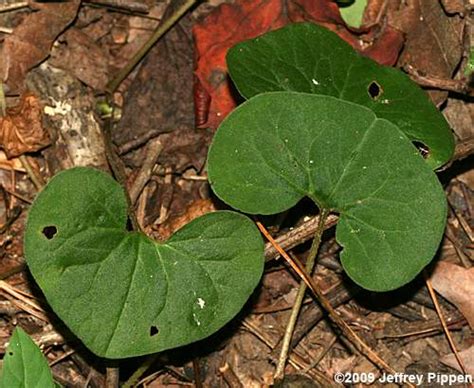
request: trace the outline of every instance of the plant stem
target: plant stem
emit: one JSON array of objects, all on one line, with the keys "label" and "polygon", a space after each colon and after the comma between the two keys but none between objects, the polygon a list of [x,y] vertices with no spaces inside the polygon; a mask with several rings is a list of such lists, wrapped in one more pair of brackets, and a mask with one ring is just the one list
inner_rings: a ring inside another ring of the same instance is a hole
[{"label": "plant stem", "polygon": [[155,353],[145,358],[143,362],[122,386],[122,388],[131,388],[137,386],[141,377],[146,371],[154,362],[158,360],[159,356],[159,353]]},{"label": "plant stem", "polygon": [[185,0],[170,17],[162,21],[149,39],[126,65],[117,75],[114,79],[107,84],[106,91],[111,94],[114,93],[117,88],[120,84],[140,61],[143,57],[156,42],[197,2],[197,0]]},{"label": "plant stem", "polygon": [[[302,304],[307,287],[304,281],[301,281],[300,285],[285,332],[282,344],[282,347],[274,377],[275,381],[282,380],[284,376],[284,371],[292,337],[297,320]],[[329,213],[328,209],[322,209],[319,218],[318,223],[310,250],[309,251],[305,268],[308,273],[312,273],[314,266],[316,257],[318,253],[321,241],[322,234],[324,230],[324,226]]]}]

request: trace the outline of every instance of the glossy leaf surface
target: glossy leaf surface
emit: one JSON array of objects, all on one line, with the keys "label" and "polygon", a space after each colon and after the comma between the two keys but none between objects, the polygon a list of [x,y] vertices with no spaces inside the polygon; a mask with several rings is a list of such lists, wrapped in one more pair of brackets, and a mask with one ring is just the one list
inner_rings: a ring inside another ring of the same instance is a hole
[{"label": "glossy leaf surface", "polygon": [[263,242],[254,224],[247,217],[231,212],[209,213],[191,222],[177,232],[165,243],[157,243],[140,233],[126,231],[126,202],[122,188],[109,176],[96,170],[85,168],[74,168],[55,176],[37,198],[29,214],[25,240],[25,254],[29,268],[53,309],[72,331],[96,354],[110,358],[123,358],[161,351],[190,343],[206,337],[215,332],[238,313],[259,281],[263,267]]},{"label": "glossy leaf surface", "polygon": [[420,156],[407,137],[391,122],[378,118],[370,109],[331,97],[289,92],[274,92],[256,96],[243,104],[227,117],[219,128],[209,151],[208,166],[209,179],[216,194],[231,206],[247,213],[272,214],[289,209],[305,196],[312,198],[321,207],[340,213],[336,238],[344,248],[341,257],[344,268],[352,279],[364,288],[381,291],[397,288],[413,279],[435,254],[443,233],[446,215],[446,204],[443,190],[436,176]]},{"label": "glossy leaf surface", "polygon": [[427,161],[432,168],[437,168],[446,163],[452,155],[454,148],[454,140],[450,129],[444,117],[431,102],[425,92],[400,71],[394,68],[382,66],[371,60],[356,53],[353,48],[334,33],[318,25],[308,23],[292,24],[254,39],[236,45],[227,53],[227,61],[230,74],[238,90],[246,99],[261,93],[275,91],[293,91],[332,96],[365,106],[374,112],[379,118],[383,118],[393,123],[413,141],[422,142],[429,150]]}]

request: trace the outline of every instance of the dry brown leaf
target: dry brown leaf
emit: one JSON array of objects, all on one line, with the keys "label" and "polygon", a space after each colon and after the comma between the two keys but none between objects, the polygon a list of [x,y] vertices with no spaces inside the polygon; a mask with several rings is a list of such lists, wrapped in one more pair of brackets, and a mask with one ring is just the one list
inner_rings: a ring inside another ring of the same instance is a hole
[{"label": "dry brown leaf", "polygon": [[436,265],[431,276],[431,281],[433,288],[445,298],[456,306],[466,318],[471,328],[474,328],[474,267],[469,269],[444,261],[440,261]]},{"label": "dry brown leaf", "polygon": [[[403,22],[401,26],[406,34],[406,43],[398,64],[402,66],[410,65],[422,73],[434,77],[450,79],[462,58],[463,48],[462,40],[464,28],[464,19],[456,15],[452,16],[447,15],[438,1],[415,0],[410,4],[411,10],[411,23],[406,23],[407,17],[403,16]],[[435,104],[440,104],[447,98],[447,92],[437,91],[430,91],[430,96]]]},{"label": "dry brown leaf", "polygon": [[45,147],[50,143],[48,134],[42,126],[42,108],[38,99],[33,94],[24,94],[19,105],[15,107],[7,109],[7,113],[5,117],[0,117],[0,147],[4,149],[9,158],[21,155],[27,152],[35,152]]},{"label": "dry brown leaf", "polygon": [[53,66],[66,70],[88,86],[100,91],[104,90],[109,78],[109,57],[103,49],[87,35],[78,29],[74,28],[70,28],[57,40],[62,44],[57,45],[53,48],[49,62]]},{"label": "dry brown leaf", "polygon": [[[474,345],[458,353],[460,357],[463,361],[464,365],[466,369],[466,373],[474,377]],[[440,360],[441,362],[448,366],[461,372],[463,372],[460,367],[458,362],[456,359],[454,354],[450,354],[443,356]]]},{"label": "dry brown leaf", "polygon": [[178,128],[171,132],[160,135],[160,139],[163,145],[163,150],[158,159],[159,163],[166,166],[172,166],[174,171],[181,172],[190,167],[194,167],[197,171],[201,170],[206,160],[207,150],[209,144],[212,136],[210,132],[203,130],[198,130],[187,128]]},{"label": "dry brown leaf", "polygon": [[162,240],[167,240],[174,232],[193,220],[207,213],[211,212],[216,211],[216,207],[212,201],[208,199],[200,199],[191,203],[184,213],[177,217],[170,218],[162,224],[155,229]]},{"label": "dry brown leaf", "polygon": [[35,12],[30,13],[16,29],[4,40],[3,45],[0,51],[0,79],[4,81],[7,85],[9,94],[15,94],[23,89],[23,83],[25,75],[29,70],[43,61],[49,54],[52,44],[57,37],[75,18],[80,4],[80,0],[71,0],[66,2],[42,3],[31,1],[29,5]]}]

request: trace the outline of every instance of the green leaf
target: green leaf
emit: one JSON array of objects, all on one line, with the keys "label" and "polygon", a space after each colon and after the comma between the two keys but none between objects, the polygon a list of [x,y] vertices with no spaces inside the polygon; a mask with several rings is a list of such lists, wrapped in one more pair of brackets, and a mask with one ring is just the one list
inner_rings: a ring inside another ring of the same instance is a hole
[{"label": "green leaf", "polygon": [[446,163],[452,155],[454,148],[454,140],[450,129],[444,117],[431,102],[425,92],[421,89],[403,73],[396,69],[382,66],[371,60],[356,53],[353,48],[334,33],[318,25],[306,23],[289,25],[281,29],[267,33],[255,39],[238,44],[229,50],[227,57],[229,72],[240,93],[246,98],[265,92],[276,91],[294,91],[333,96],[368,107],[379,117],[390,121],[405,133],[411,140],[423,143],[429,150],[427,161],[432,168],[436,168]]},{"label": "green leaf", "polygon": [[41,388],[55,387],[51,372],[47,361],[39,348],[21,328],[17,327],[14,332],[7,347],[3,362],[2,374],[0,380],[0,388],[6,388],[25,387],[32,388],[36,387]]},{"label": "green leaf", "polygon": [[193,221],[174,234],[166,243],[156,243],[140,233],[126,231],[126,201],[121,186],[104,172],[86,168],[75,168],[56,175],[37,198],[29,213],[25,239],[25,255],[30,270],[54,311],[81,340],[97,355],[112,358],[122,358],[152,353],[187,344],[206,337],[218,330],[238,313],[259,281],[263,268],[263,242],[255,225],[245,216],[231,212],[216,212],[205,215]]},{"label": "green leaf", "polygon": [[362,21],[365,9],[367,5],[368,0],[356,0],[346,5],[339,2],[339,10],[342,18],[346,23],[348,25],[353,27],[358,28],[362,25]]},{"label": "green leaf", "polygon": [[208,174],[213,190],[225,202],[243,212],[265,214],[274,214],[290,208],[305,196],[312,198],[320,207],[340,213],[336,239],[344,248],[341,259],[346,272],[356,283],[369,290],[384,291],[399,287],[413,279],[432,258],[436,251],[443,233],[446,216],[446,203],[443,190],[436,176],[419,155],[409,140],[393,123],[379,118],[367,108],[331,97],[291,92],[273,92],[259,95],[242,104],[223,121],[214,138],[208,157]]},{"label": "green leaf", "polygon": [[464,74],[466,77],[470,77],[474,72],[474,48],[472,47],[471,46],[468,60],[468,61],[464,70]]}]

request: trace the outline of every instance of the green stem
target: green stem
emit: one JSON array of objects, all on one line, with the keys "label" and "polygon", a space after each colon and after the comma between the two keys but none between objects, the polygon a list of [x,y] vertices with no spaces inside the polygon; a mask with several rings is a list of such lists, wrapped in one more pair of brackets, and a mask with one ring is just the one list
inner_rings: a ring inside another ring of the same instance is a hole
[{"label": "green stem", "polygon": [[197,0],[187,0],[168,18],[161,22],[151,37],[141,48],[127,64],[117,75],[114,79],[107,84],[106,91],[111,94],[115,92],[117,88],[155,43],[197,2]]},{"label": "green stem", "polygon": [[135,387],[137,386],[139,382],[141,377],[146,371],[159,357],[159,353],[155,353],[145,358],[143,362],[130,377],[122,386],[122,388],[130,388]]},{"label": "green stem", "polygon": [[[294,305],[293,305],[290,317],[287,325],[282,343],[282,347],[278,361],[274,377],[275,381],[282,380],[284,377],[284,371],[288,355],[292,337],[297,320],[302,304],[307,287],[304,281],[301,281]],[[317,228],[313,240],[307,259],[305,269],[310,274],[313,270],[320,245],[325,223],[330,211],[326,209],[322,209],[320,215]]]}]

